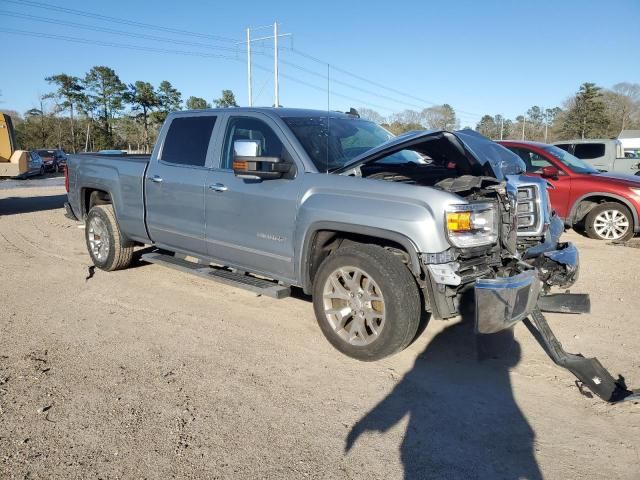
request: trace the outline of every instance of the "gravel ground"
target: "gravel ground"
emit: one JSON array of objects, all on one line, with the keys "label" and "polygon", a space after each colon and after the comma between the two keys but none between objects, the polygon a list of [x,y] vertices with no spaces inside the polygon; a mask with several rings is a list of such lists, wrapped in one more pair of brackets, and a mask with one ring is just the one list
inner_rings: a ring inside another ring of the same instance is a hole
[{"label": "gravel ground", "polygon": [[[63,216],[64,189],[34,179],[27,185],[0,184],[0,478],[216,478],[421,479],[640,479],[640,404],[611,405],[580,394],[570,373],[554,366],[522,324],[515,327],[515,338],[503,338],[500,358],[477,363],[475,341],[469,324],[461,321],[431,322],[422,336],[405,352],[376,363],[359,363],[340,355],[321,337],[309,301],[302,295],[277,301],[142,262],[125,271],[97,274],[86,281],[88,260],[82,229]],[[548,315],[549,322],[568,351],[595,355],[614,373],[624,373],[630,386],[640,386],[640,342],[638,285],[640,249],[603,244],[567,231],[566,238],[580,245],[582,257],[581,279],[572,291],[591,293],[593,314],[581,316]]]}]

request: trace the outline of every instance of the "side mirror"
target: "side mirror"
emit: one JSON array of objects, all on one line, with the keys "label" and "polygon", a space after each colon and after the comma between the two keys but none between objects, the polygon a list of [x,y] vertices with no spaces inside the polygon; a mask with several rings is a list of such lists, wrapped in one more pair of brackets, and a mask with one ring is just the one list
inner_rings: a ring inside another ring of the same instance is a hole
[{"label": "side mirror", "polygon": [[553,166],[547,166],[542,168],[542,170],[541,174],[542,178],[554,179],[558,179],[560,172],[557,167]]},{"label": "side mirror", "polygon": [[280,157],[271,157],[261,156],[261,143],[257,140],[235,140],[233,148],[233,170],[235,175],[241,178],[253,180],[270,179],[277,179],[281,177],[290,170],[291,164],[282,160]]}]

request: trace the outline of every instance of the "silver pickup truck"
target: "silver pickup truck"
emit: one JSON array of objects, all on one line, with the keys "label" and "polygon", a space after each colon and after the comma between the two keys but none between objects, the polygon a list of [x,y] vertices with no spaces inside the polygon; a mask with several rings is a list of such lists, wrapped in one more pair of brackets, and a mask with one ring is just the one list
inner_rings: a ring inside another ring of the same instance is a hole
[{"label": "silver pickup truck", "polygon": [[[521,176],[525,166],[515,154],[472,131],[416,131],[395,138],[381,127],[352,114],[285,108],[236,108],[232,109],[176,112],[167,118],[151,156],[73,155],[68,161],[68,216],[85,221],[86,244],[95,266],[108,271],[128,267],[136,245],[152,245],[157,248],[141,258],[280,298],[296,286],[312,296],[318,324],[329,342],[345,355],[362,360],[377,360],[406,348],[417,335],[424,310],[437,320],[457,316],[466,293],[475,293],[475,321],[478,334],[495,333],[531,316],[555,362],[573,371],[583,382],[607,400],[614,401],[631,393],[594,360],[565,354],[539,311],[584,311],[586,302],[567,295],[547,295],[552,286],[568,287],[576,280],[579,256],[573,244],[557,242],[564,226],[551,212],[544,180]],[[592,380],[594,368],[603,379]]]}]

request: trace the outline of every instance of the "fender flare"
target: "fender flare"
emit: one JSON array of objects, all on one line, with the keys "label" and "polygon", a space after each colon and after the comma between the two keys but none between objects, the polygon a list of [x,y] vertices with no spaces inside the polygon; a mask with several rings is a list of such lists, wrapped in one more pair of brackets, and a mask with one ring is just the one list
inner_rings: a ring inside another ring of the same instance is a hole
[{"label": "fender flare", "polygon": [[576,222],[575,216],[577,212],[578,206],[582,201],[587,200],[591,197],[609,197],[613,200],[618,201],[626,206],[631,212],[633,217],[634,225],[636,229],[640,227],[638,217],[638,213],[633,205],[625,198],[617,194],[606,192],[590,192],[578,198],[574,203],[568,216],[572,225]]},{"label": "fender flare", "polygon": [[419,276],[422,270],[417,248],[413,242],[408,237],[396,232],[375,227],[328,221],[320,221],[312,224],[307,228],[302,245],[302,249],[299,262],[299,269],[303,290],[306,294],[310,294],[312,282],[310,276],[309,262],[308,259],[310,252],[312,242],[317,232],[325,230],[335,231],[341,233],[365,235],[395,242],[402,246],[409,253],[410,263],[409,268],[415,277]]}]

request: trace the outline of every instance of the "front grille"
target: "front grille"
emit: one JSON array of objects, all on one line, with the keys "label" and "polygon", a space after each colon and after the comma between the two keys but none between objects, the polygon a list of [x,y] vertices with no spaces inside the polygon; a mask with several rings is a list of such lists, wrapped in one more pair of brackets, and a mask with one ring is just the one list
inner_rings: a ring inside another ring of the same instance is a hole
[{"label": "front grille", "polygon": [[518,235],[539,235],[541,232],[541,206],[539,190],[537,185],[518,186],[517,213]]}]

